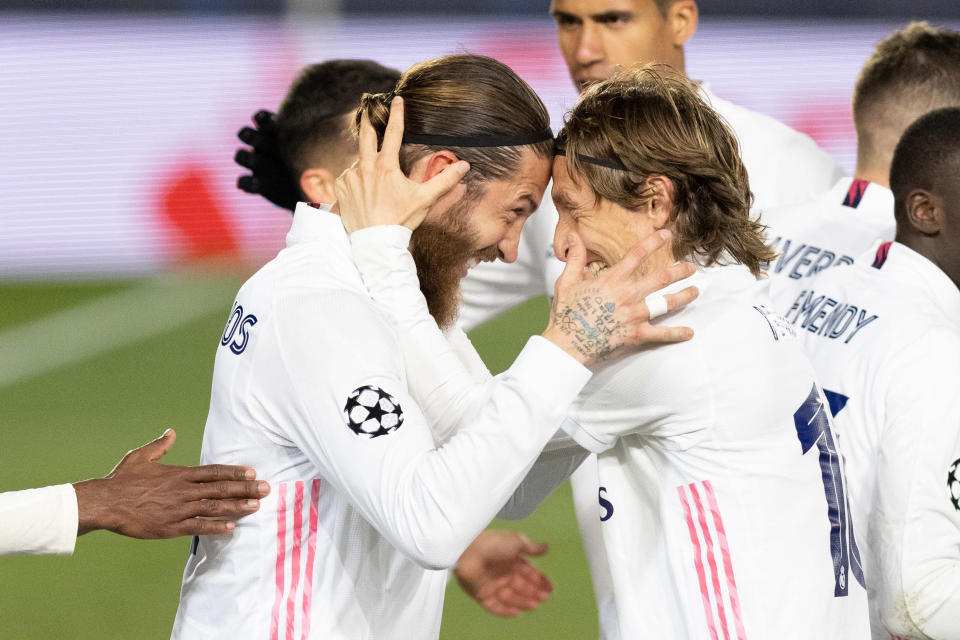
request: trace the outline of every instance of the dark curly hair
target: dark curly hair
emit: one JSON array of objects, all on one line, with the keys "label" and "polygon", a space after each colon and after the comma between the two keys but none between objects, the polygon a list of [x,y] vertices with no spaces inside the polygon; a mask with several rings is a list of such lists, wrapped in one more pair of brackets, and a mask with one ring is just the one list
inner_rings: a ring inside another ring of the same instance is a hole
[{"label": "dark curly hair", "polygon": [[[695,84],[666,65],[649,65],[619,70],[612,78],[589,87],[569,114],[560,135],[574,180],[585,179],[598,199],[610,200],[629,210],[644,206],[651,195],[647,179],[657,174],[668,178],[674,186],[674,200],[669,225],[674,234],[673,251],[677,258],[692,258],[704,265],[737,263],[747,266],[756,277],[764,264],[777,256],[764,240],[764,225],[749,216],[753,198],[735,134],[721,116],[702,98]],[[582,161],[580,155],[621,164],[626,170],[609,168]]]}]

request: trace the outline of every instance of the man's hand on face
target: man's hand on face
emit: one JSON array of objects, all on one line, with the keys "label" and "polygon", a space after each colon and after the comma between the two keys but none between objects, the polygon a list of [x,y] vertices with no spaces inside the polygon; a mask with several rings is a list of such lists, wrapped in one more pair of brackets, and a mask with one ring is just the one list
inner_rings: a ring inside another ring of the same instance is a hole
[{"label": "man's hand on face", "polygon": [[[692,263],[682,262],[644,276],[639,275],[641,266],[648,257],[670,240],[671,234],[667,229],[652,234],[632,248],[621,261],[594,278],[585,272],[587,252],[579,236],[571,234],[569,239],[570,247],[565,268],[555,286],[555,296],[548,326],[543,335],[585,365],[590,366],[608,358],[617,348],[648,343],[670,343],[690,340],[693,336],[692,329],[685,327],[665,327],[651,324],[651,320],[664,313],[686,306],[699,295],[696,287],[688,287],[676,293],[646,298],[660,289],[693,275],[695,267]],[[647,303],[654,304],[655,299],[660,308],[650,309]]]},{"label": "man's hand on face", "polygon": [[235,163],[251,171],[251,175],[241,175],[237,181],[237,187],[248,193],[260,195],[277,206],[293,211],[299,198],[299,191],[291,172],[280,155],[275,122],[275,114],[265,110],[259,110],[253,117],[256,128],[244,127],[238,132],[238,138],[252,149],[238,149],[234,159]]},{"label": "man's hand on face", "polygon": [[[156,539],[184,536],[228,533],[236,527],[231,520],[258,511],[259,499],[269,494],[269,484],[256,480],[256,472],[249,467],[218,465],[191,467],[161,465],[157,462],[173,445],[177,434],[169,428],[159,439],[127,453],[111,473],[103,478],[74,483],[79,511],[78,536],[100,528],[133,538]],[[211,517],[229,520],[207,520]]]},{"label": "man's hand on face", "polygon": [[548,579],[528,562],[527,558],[544,555],[549,548],[543,543],[534,543],[522,534],[508,531],[483,531],[460,556],[453,572],[463,590],[472,597],[489,613],[503,617],[512,617],[523,611],[535,610],[549,595],[554,589]]},{"label": "man's hand on face", "polygon": [[431,206],[441,197],[457,185],[469,169],[469,163],[462,161],[453,162],[427,181],[420,183],[407,177],[400,169],[399,155],[404,129],[403,99],[398,96],[393,99],[381,149],[377,152],[377,134],[364,111],[362,115],[359,137],[359,157],[356,163],[341,174],[336,182],[334,190],[340,215],[347,233],[368,227],[386,225],[402,225],[414,230],[419,226]]}]

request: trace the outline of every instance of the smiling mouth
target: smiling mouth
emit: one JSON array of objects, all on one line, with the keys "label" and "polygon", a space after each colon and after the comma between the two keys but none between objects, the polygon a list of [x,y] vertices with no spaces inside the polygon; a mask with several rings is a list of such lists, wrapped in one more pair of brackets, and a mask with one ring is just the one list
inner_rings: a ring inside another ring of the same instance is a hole
[{"label": "smiling mouth", "polygon": [[460,265],[460,270],[461,278],[466,276],[471,269],[483,262],[492,262],[496,260],[494,258],[473,256]]},{"label": "smiling mouth", "polygon": [[585,268],[586,271],[591,274],[594,278],[598,278],[605,271],[609,268],[604,262],[600,260],[596,260],[588,263]]}]

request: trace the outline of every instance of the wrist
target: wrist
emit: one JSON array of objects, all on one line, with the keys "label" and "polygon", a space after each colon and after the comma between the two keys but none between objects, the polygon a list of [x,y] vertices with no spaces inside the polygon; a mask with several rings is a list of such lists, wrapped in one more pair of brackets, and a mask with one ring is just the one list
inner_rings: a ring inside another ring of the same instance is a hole
[{"label": "wrist", "polygon": [[72,484],[76,494],[78,509],[78,536],[100,529],[112,530],[113,526],[109,494],[109,479],[92,479]]},{"label": "wrist", "polygon": [[562,350],[568,355],[584,366],[589,366],[593,361],[589,354],[582,352],[576,348],[559,328],[552,324],[540,335],[545,339],[549,341]]}]

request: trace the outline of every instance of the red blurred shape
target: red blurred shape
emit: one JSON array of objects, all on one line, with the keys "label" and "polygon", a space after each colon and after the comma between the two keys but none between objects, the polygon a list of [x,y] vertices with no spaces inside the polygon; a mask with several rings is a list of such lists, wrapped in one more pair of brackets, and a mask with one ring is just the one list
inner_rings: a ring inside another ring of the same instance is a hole
[{"label": "red blurred shape", "polygon": [[821,104],[811,105],[803,105],[788,116],[785,121],[792,127],[808,135],[822,147],[828,149],[847,144],[856,137],[851,114],[851,108],[849,102],[826,102]]},{"label": "red blurred shape", "polygon": [[200,165],[187,165],[169,177],[169,182],[161,189],[161,212],[164,223],[172,227],[177,238],[178,248],[186,259],[208,258],[215,256],[232,256],[238,253],[238,243],[225,215],[225,210],[216,199],[210,186],[214,182],[211,173]]},{"label": "red blurred shape", "polygon": [[511,25],[499,25],[496,27],[481,31],[470,43],[468,51],[492,57],[511,67],[518,75],[529,83],[543,85],[568,81],[566,67],[562,60],[556,44],[556,38],[551,30],[539,30],[531,32],[530,28]]}]

